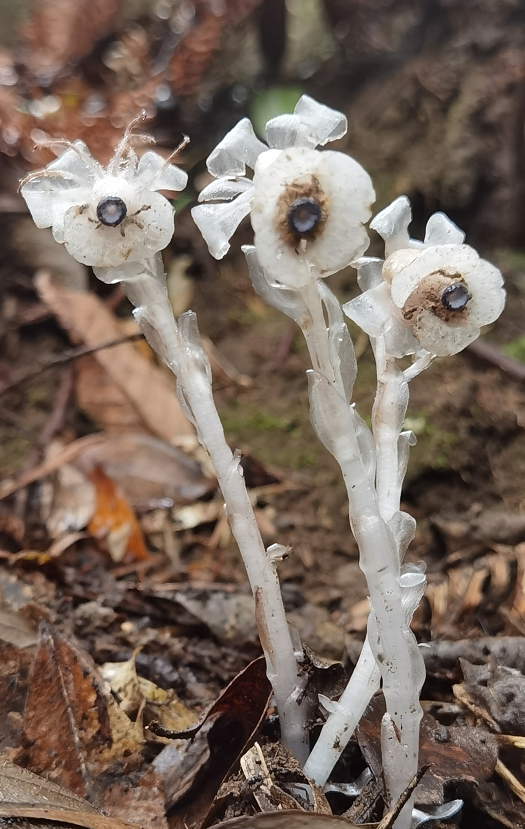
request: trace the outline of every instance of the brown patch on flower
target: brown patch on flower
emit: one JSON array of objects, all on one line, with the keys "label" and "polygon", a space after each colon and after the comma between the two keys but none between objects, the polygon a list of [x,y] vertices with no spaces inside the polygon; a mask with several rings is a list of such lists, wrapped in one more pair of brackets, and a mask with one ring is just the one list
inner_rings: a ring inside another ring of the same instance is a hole
[{"label": "brown patch on flower", "polygon": [[[330,197],[322,190],[318,177],[313,174],[302,180],[294,182],[285,188],[278,201],[275,222],[276,229],[281,239],[289,246],[297,250],[302,239],[313,241],[323,232],[328,215]],[[313,228],[305,233],[294,232],[290,225],[290,212],[295,203],[303,199],[316,206],[320,212],[320,216]]]},{"label": "brown patch on flower", "polygon": [[449,274],[439,269],[421,280],[413,292],[409,295],[402,309],[403,318],[410,325],[415,326],[420,313],[425,310],[430,310],[443,322],[458,325],[466,322],[466,314],[468,303],[461,309],[453,310],[445,307],[442,300],[443,292],[446,288],[452,285],[466,285],[464,278],[459,273]]}]

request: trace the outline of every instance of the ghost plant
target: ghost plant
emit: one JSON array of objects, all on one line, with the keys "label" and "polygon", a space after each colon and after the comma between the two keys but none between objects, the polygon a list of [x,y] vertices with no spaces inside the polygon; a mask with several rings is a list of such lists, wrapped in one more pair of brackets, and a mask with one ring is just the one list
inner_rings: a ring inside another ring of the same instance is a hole
[{"label": "ghost plant", "polygon": [[147,151],[139,158],[134,148],[138,141],[152,143],[152,138],[132,134],[131,124],[106,168],[97,163],[83,142],[60,143],[64,151],[44,169],[29,174],[20,187],[38,227],[51,227],[54,236],[80,262],[92,266],[96,275],[105,283],[120,283],[135,308],[135,317],[152,346],[158,351],[177,378],[177,393],[187,417],[194,423],[198,438],[209,454],[225,501],[225,508],[242,555],[255,599],[257,623],[280,718],[284,743],[302,760],[306,759],[307,741],[303,709],[300,703],[303,681],[286,621],[275,564],[285,548],[278,545],[265,549],[245,485],[239,457],[228,447],[212,395],[210,366],[199,337],[195,315],[189,311],[175,321],[167,294],[161,251],[169,242],[174,232],[174,212],[171,204],[158,190],[179,191],[186,185],[187,174],[153,151]]},{"label": "ghost plant", "polygon": [[[401,196],[370,224],[385,240],[385,260],[363,257],[369,241],[364,225],[370,216],[374,193],[368,174],[356,161],[337,151],[317,149],[346,133],[346,117],[303,95],[293,114],[275,117],[266,126],[266,145],[256,137],[249,121],[245,118],[223,139],[208,159],[208,170],[216,179],[202,191],[193,215],[214,257],[224,257],[236,227],[248,214],[254,231],[254,245],[244,248],[254,289],[268,302],[295,320],[303,330],[313,366],[308,373],[311,417],[319,438],[339,462],[348,494],[350,524],[360,551],[360,564],[368,583],[370,606],[367,640],[347,688],[338,702],[322,699],[329,716],[304,769],[316,783],[323,785],[381,681],[387,708],[381,726],[383,764],[387,802],[394,803],[417,771],[419,728],[422,712],[418,699],[424,679],[424,663],[409,622],[425,590],[424,565],[406,565],[402,561],[415,531],[415,519],[400,510],[401,489],[414,434],[402,430],[409,398],[408,382],[436,358],[457,353],[477,337],[482,326],[497,319],[503,308],[505,296],[500,272],[463,243],[465,235],[441,213],[430,217],[423,243],[410,239],[408,231],[411,215],[409,200]],[[345,313],[369,335],[376,359],[377,389],[370,430],[352,405],[352,389],[358,366],[340,304],[322,279],[351,263],[356,267],[362,295],[343,306]],[[413,799],[406,804],[395,824],[398,829],[410,826]],[[412,356],[412,364],[402,370],[397,360]]]},{"label": "ghost plant", "polygon": [[[243,119],[219,144],[207,161],[214,180],[202,192],[192,214],[215,258],[224,257],[238,224],[249,215],[254,232],[254,245],[244,248],[254,289],[268,302],[295,320],[303,331],[312,362],[308,375],[311,417],[318,436],[340,465],[348,496],[350,525],[359,548],[361,567],[367,579],[370,607],[367,636],[360,659],[340,700],[321,699],[329,716],[308,759],[304,682],[286,622],[275,567],[284,547],[264,548],[237,458],[227,445],[212,396],[210,367],[198,336],[195,315],[188,311],[175,322],[167,296],[161,251],[169,243],[174,227],[173,208],[159,191],[183,189],[187,175],[150,149],[139,157],[134,149],[137,137],[128,129],[107,168],[98,164],[81,141],[66,145],[58,159],[25,179],[21,189],[38,227],[51,227],[55,238],[107,283],[119,282],[134,305],[140,327],[177,377],[177,394],[214,466],[234,533],[244,560],[255,599],[258,628],[280,717],[282,736],[315,782],[324,784],[380,682],[387,705],[381,728],[386,800],[392,804],[417,772],[421,690],[425,667],[409,623],[425,589],[424,564],[404,564],[404,557],[415,531],[415,520],[400,509],[401,489],[414,434],[403,430],[411,380],[437,357],[456,353],[478,337],[481,327],[500,316],[505,297],[500,273],[464,243],[464,234],[441,213],[430,217],[423,243],[409,238],[410,204],[403,196],[377,215],[371,225],[385,242],[385,259],[364,257],[369,242],[366,226],[375,196],[369,175],[354,159],[339,151],[318,149],[346,134],[345,116],[303,96],[292,113],[268,121],[265,143],[257,138],[248,119]],[[370,429],[351,403],[357,363],[342,310],[369,335],[376,361],[377,389]],[[353,262],[362,294],[342,307],[323,279]],[[396,822],[397,829],[409,827],[413,800],[408,802]],[[403,369],[397,360],[409,357],[413,362]]]}]

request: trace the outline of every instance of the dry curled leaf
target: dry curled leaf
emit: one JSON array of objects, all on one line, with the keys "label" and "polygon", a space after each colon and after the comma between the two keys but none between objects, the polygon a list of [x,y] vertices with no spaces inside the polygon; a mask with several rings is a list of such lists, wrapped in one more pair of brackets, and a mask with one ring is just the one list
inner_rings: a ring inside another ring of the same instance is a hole
[{"label": "dry curled leaf", "polygon": [[[441,805],[445,799],[445,787],[450,782],[460,783],[466,787],[476,786],[480,781],[490,779],[494,773],[498,751],[496,740],[490,732],[481,726],[476,728],[456,726],[447,727],[438,723],[431,715],[424,713],[421,726],[419,763],[430,768],[415,790],[415,803],[423,807],[427,805]],[[373,698],[357,730],[358,741],[366,761],[379,782],[382,778],[382,770],[380,740],[380,725],[385,709],[384,698],[378,695]]]},{"label": "dry curled leaf", "polygon": [[343,818],[332,815],[319,814],[294,810],[286,811],[264,812],[255,815],[230,819],[215,825],[217,829],[357,829],[356,825]]},{"label": "dry curled leaf", "polygon": [[[193,434],[193,428],[183,414],[175,395],[173,384],[162,370],[153,365],[130,343],[123,343],[109,350],[96,351],[97,360],[134,408],[146,430],[170,443],[183,436]],[[94,293],[73,291],[55,283],[49,273],[42,271],[35,276],[35,285],[42,301],[47,305],[74,342],[93,346],[119,338],[120,334],[116,319],[106,305]]]},{"label": "dry curled leaf", "polygon": [[167,806],[170,812],[170,829],[198,829],[204,822],[219,788],[232,766],[242,754],[246,745],[256,732],[266,711],[271,691],[271,687],[266,675],[265,659],[261,657],[249,665],[230,683],[210,710],[202,723],[183,736],[195,735],[193,739],[181,747],[179,743],[167,746],[155,760],[155,769],[163,781],[166,794]]},{"label": "dry curled leaf", "polygon": [[41,622],[40,637],[31,672],[23,723],[25,749],[23,753],[24,764],[31,770],[45,771],[50,778],[82,797],[91,791],[93,783],[92,772],[89,766],[89,757],[111,744],[111,729],[102,684],[85,655],[71,646],[47,622]]},{"label": "dry curled leaf", "polygon": [[101,467],[95,467],[87,476],[96,489],[96,504],[94,513],[88,525],[89,532],[96,538],[104,543],[113,561],[118,563],[124,561],[144,561],[150,557],[145,545],[141,530],[134,513],[120,488],[109,478]]}]

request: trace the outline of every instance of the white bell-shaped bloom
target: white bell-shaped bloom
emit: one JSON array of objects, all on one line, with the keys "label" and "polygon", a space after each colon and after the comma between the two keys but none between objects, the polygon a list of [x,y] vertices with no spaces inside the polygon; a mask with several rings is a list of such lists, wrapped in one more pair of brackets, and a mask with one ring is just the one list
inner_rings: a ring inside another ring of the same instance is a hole
[{"label": "white bell-shaped bloom", "polygon": [[67,149],[44,169],[28,175],[20,187],[37,227],[51,227],[55,240],[64,244],[69,253],[80,262],[96,268],[118,267],[121,263],[140,261],[166,247],[174,232],[174,212],[170,202],[156,191],[162,190],[179,191],[185,187],[188,175],[152,151],[146,151],[139,160],[132,148],[132,133],[128,130],[107,167],[103,167],[92,158],[86,145],[80,141],[67,145]]},{"label": "white bell-shaped bloom", "polygon": [[395,357],[424,352],[438,356],[455,355],[479,336],[481,327],[495,321],[500,315],[505,305],[505,292],[500,271],[490,263],[481,259],[474,249],[464,244],[464,233],[442,213],[435,213],[427,222],[424,242],[409,239],[408,228],[411,218],[410,204],[405,197],[400,197],[376,217],[370,225],[384,238],[387,257],[383,264],[380,260],[362,259],[358,264],[359,282],[364,293],[344,306],[345,313],[372,337],[384,336],[387,353]]},{"label": "white bell-shaped bloom", "polygon": [[[301,288],[308,282],[338,271],[364,253],[369,243],[364,224],[368,219],[375,196],[370,177],[355,160],[339,152],[320,151],[315,148],[344,135],[347,127],[346,116],[316,102],[307,96],[302,96],[293,114],[279,116],[266,123],[267,146],[256,137],[248,119],[243,119],[220,143],[208,159],[208,169],[217,179],[202,191],[199,198],[202,203],[191,211],[214,257],[221,258],[228,252],[230,239],[243,218],[249,214],[255,234],[256,257],[272,279],[290,288]],[[253,168],[253,180],[246,177],[246,166]]]}]

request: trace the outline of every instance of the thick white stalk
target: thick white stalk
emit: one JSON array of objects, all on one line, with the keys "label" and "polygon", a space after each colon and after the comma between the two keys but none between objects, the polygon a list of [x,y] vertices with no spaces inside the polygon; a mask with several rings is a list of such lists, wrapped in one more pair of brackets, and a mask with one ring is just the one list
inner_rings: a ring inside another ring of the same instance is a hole
[{"label": "thick white stalk", "polygon": [[[340,391],[343,385],[340,373],[330,361],[329,339],[317,286],[310,286],[303,294],[311,319],[305,320],[304,333],[313,363],[320,377],[313,380],[311,391],[312,412],[319,434],[331,435],[325,443],[340,465],[348,494],[350,523],[360,551],[360,566],[366,577],[370,595],[371,609],[368,631],[370,646],[380,668],[388,714],[395,727],[396,740],[384,739],[382,743],[383,761],[386,768],[399,767],[398,779],[387,789],[393,802],[409,782],[417,770],[419,725],[421,717],[419,694],[424,675],[424,667],[415,638],[410,630],[402,603],[399,556],[395,541],[380,511],[377,495],[363,462],[356,435],[352,409]],[[409,829],[411,809],[410,804],[396,821],[396,829]]]},{"label": "thick white stalk", "polygon": [[402,373],[396,365],[395,359],[386,353],[383,337],[373,341],[377,375],[377,389],[372,414],[372,427],[376,448],[377,467],[376,472],[376,484],[379,508],[383,519],[388,522],[394,513],[400,509],[399,453],[398,448],[399,438],[408,403],[408,385]]},{"label": "thick white stalk", "polygon": [[225,507],[244,562],[256,605],[256,621],[267,664],[267,673],[273,688],[279,715],[283,742],[302,763],[306,759],[308,734],[305,727],[305,706],[299,704],[304,681],[299,675],[298,666],[286,619],[276,570],[265,549],[246,488],[241,468],[226,441],[220,419],[213,400],[211,382],[206,369],[206,359],[199,343],[186,336],[174,318],[167,294],[161,256],[159,255],[138,266],[139,272],[122,280],[122,287],[136,308],[138,320],[153,346],[159,351],[177,377],[178,389],[194,420],[200,442],[209,453],[225,503]]},{"label": "thick white stalk", "polygon": [[331,704],[328,718],[314,747],[304,767],[304,773],[320,787],[326,783],[331,772],[350,739],[373,695],[380,687],[381,674],[366,638],[350,680],[338,701]]},{"label": "thick white stalk", "polygon": [[[400,474],[399,439],[409,399],[408,383],[392,357],[387,353],[383,336],[373,341],[376,364],[377,389],[372,416],[372,428],[376,449],[376,485],[380,515],[387,523],[400,508],[402,480]],[[419,697],[425,674],[422,655],[407,624],[406,641],[413,682],[412,692],[406,699],[402,715],[405,725],[400,740],[396,728],[397,723],[388,709],[382,723],[383,768],[386,788],[392,803],[398,798],[407,785],[407,780],[417,772],[419,749],[419,730],[422,713]],[[414,796],[412,796],[403,809],[395,824],[396,829],[410,825]],[[398,556],[398,573],[400,574],[401,560]],[[371,619],[371,626],[375,627],[375,620]]]}]

